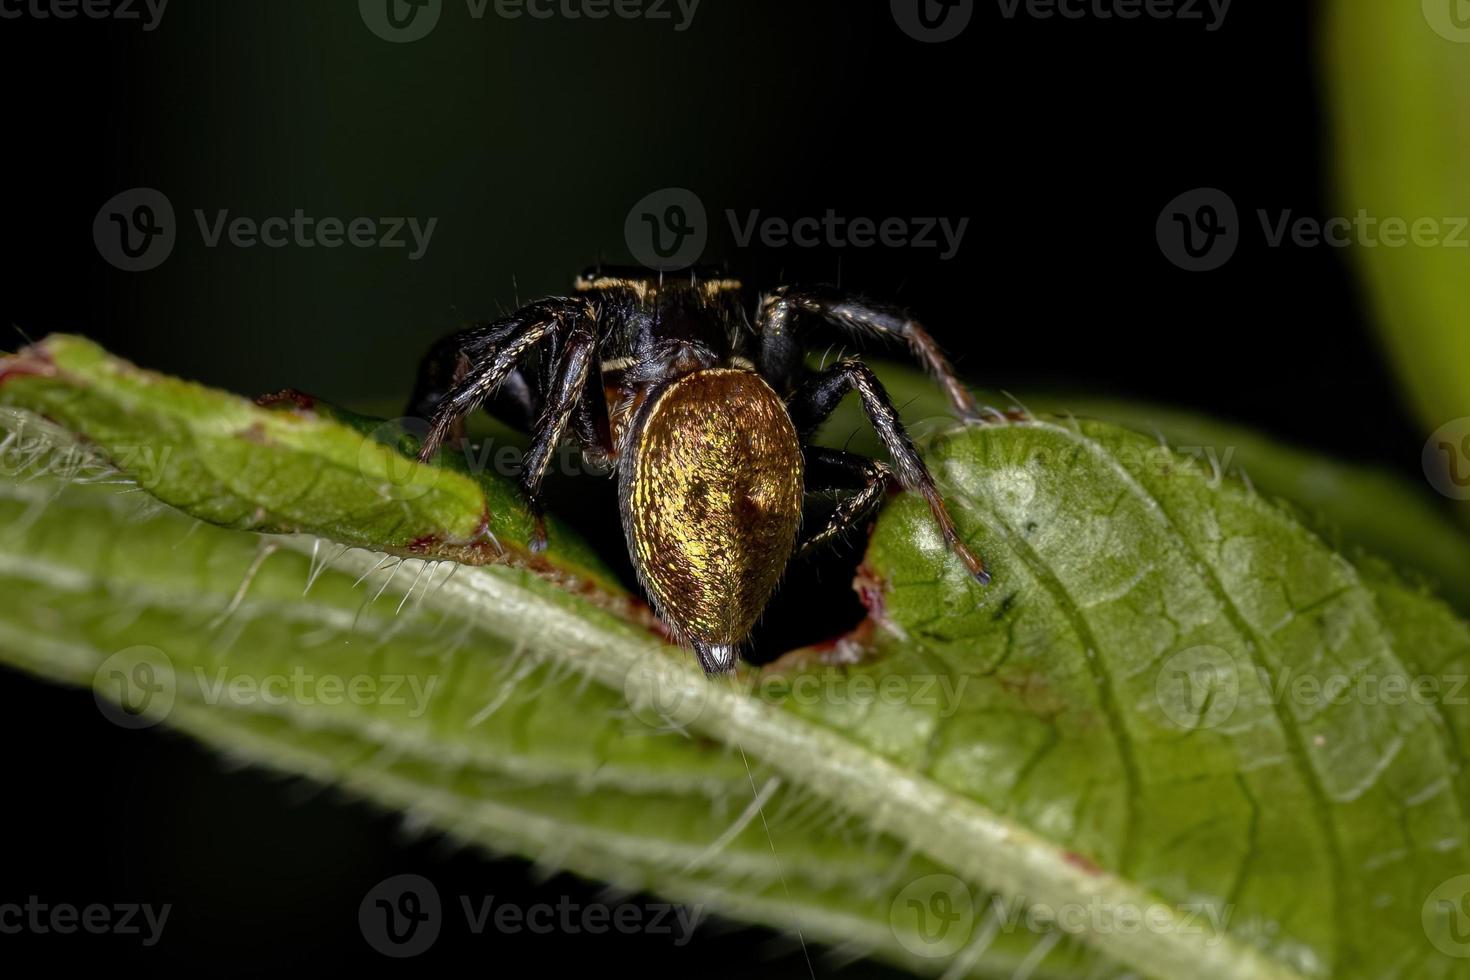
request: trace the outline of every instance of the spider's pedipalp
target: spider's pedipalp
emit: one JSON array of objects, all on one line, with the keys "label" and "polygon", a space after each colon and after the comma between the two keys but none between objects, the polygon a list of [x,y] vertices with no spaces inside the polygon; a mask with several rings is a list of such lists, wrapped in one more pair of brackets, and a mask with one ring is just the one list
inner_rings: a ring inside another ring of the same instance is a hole
[{"label": "spider's pedipalp", "polygon": [[834,542],[849,530],[859,527],[874,516],[896,478],[891,468],[877,460],[845,451],[808,445],[805,449],[806,465],[806,490],[808,494],[828,490],[852,490],[852,494],[844,499],[828,517],[824,524],[799,544],[796,553],[798,557],[804,557]]}]

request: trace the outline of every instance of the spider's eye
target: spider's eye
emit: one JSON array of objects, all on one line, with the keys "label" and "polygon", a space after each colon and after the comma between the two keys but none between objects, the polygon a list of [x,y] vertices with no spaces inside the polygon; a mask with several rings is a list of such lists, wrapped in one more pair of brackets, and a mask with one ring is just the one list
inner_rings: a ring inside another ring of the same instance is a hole
[{"label": "spider's eye", "polygon": [[633,556],[658,609],[684,641],[703,647],[735,646],[745,639],[772,592],[794,545],[802,501],[802,457],[798,438],[779,396],[756,374],[738,370],[712,369],[685,375],[654,396],[632,449],[624,516]]}]

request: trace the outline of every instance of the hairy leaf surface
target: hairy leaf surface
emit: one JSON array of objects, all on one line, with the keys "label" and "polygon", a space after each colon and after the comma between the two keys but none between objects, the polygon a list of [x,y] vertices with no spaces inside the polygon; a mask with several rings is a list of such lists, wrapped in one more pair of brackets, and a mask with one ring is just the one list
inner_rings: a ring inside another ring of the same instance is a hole
[{"label": "hairy leaf surface", "polygon": [[[650,890],[928,973],[1004,977],[1465,977],[1456,878],[1470,867],[1470,784],[1463,769],[1470,631],[1444,604],[1379,561],[1347,559],[1290,509],[1147,436],[1104,422],[1038,418],[934,431],[925,449],[967,539],[989,559],[996,581],[979,589],[945,549],[919,500],[899,496],[882,513],[859,579],[872,616],[854,635],[715,683],[659,638],[569,535],[555,536],[548,563],[458,564],[485,513],[510,551],[516,503],[498,479],[421,467],[362,433],[375,427],[320,408],[275,410],[146,375],[76,341],[54,341],[0,364],[9,443],[30,453],[0,487],[0,655],[13,666],[92,690],[123,724],[167,723],[246,760],[341,785],[457,837],[634,888]],[[40,458],[67,458],[87,445],[154,493],[35,474]],[[448,479],[445,491],[386,504],[359,489],[361,464],[370,477],[402,465],[396,487]],[[169,463],[145,475],[121,457],[125,447],[170,447]],[[358,685],[360,698],[324,698],[325,680]]]}]

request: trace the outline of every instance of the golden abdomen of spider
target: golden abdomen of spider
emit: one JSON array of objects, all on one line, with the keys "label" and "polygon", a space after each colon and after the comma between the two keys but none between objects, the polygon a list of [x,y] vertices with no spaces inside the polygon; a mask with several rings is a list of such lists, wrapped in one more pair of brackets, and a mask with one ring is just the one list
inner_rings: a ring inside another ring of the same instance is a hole
[{"label": "golden abdomen of spider", "polygon": [[759,374],[734,368],[713,368],[686,374],[650,395],[633,427],[635,439],[622,468],[624,523],[632,558],[657,609],[679,639],[694,649],[703,667],[711,673],[731,670],[738,657],[738,645],[748,636],[774,590],[795,546],[803,499],[803,460],[800,440],[782,400]]}]

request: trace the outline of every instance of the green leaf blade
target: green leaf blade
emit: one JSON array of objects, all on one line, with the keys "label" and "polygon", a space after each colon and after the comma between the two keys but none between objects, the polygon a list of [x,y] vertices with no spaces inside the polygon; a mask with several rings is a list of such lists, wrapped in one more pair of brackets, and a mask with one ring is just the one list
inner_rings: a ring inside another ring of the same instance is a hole
[{"label": "green leaf blade", "polygon": [[372,547],[398,554],[448,558],[475,563],[503,560],[562,570],[616,596],[622,588],[578,537],[556,521],[550,523],[551,547],[544,562],[527,554],[532,519],[512,483],[489,473],[478,479],[459,466],[423,466],[404,456],[403,426],[354,416],[302,396],[299,404],[266,408],[239,397],[139,369],[81,338],[59,335],[0,361],[0,403],[40,414],[95,446],[107,463],[155,497],[209,523],[266,533],[310,532],[344,544]]},{"label": "green leaf blade", "polygon": [[[339,502],[319,499],[311,466],[255,467],[251,423],[301,426],[292,453],[330,461],[372,424],[340,415],[281,423],[248,402],[111,382],[82,349],[68,379],[4,376],[0,400],[77,424],[109,452],[152,433],[197,461],[237,460],[244,475],[194,468],[169,493],[199,515],[217,488],[276,513],[295,506],[301,525],[250,524],[312,534],[262,535],[197,522],[140,494],[40,480],[0,483],[0,583],[18,600],[0,612],[0,654],[12,664],[128,704],[128,681],[145,662],[175,685],[166,721],[249,760],[339,784],[469,841],[621,883],[702,901],[753,921],[796,926],[927,973],[1250,978],[1464,976],[1447,922],[1430,900],[1454,868],[1468,866],[1462,706],[1301,695],[1289,683],[1302,677],[1451,678],[1468,660],[1465,625],[1434,598],[1372,563],[1351,563],[1291,511],[1144,436],[1107,423],[1036,419],[939,431],[925,449],[966,538],[991,561],[996,582],[981,590],[947,551],[921,501],[899,496],[880,517],[861,576],[874,616],[854,637],[713,683],[621,607],[524,566],[454,566],[437,556],[393,556],[363,545],[361,529],[324,541]],[[407,700],[322,698],[320,685],[276,699],[260,695],[299,673],[338,681],[399,679]],[[967,910],[935,941],[921,919],[937,880]]]},{"label": "green leaf blade", "polygon": [[[962,737],[929,737],[928,775],[1048,834],[1092,861],[1147,884],[1178,905],[1201,898],[1237,909],[1239,932],[1307,974],[1386,976],[1414,949],[1417,975],[1451,975],[1453,966],[1423,939],[1421,900],[1445,879],[1444,867],[1469,860],[1464,773],[1438,705],[1369,703],[1355,692],[1397,688],[1418,678],[1397,654],[1397,638],[1358,572],[1291,517],[1239,484],[1215,485],[1212,472],[1128,432],[1089,421],[1008,426],[1009,434],[941,436],[928,448],[962,528],[992,564],[997,584],[980,601],[925,523],[923,503],[907,499],[890,508],[869,552],[869,573],[885,583],[883,622],[902,639],[879,644],[902,661],[938,660],[951,677],[976,677],[959,717]],[[1201,671],[1228,671],[1229,710],[1188,696]],[[1395,884],[1381,892],[1363,875],[1366,868]],[[1351,685],[1342,700],[1326,694],[1334,683]],[[864,734],[872,719],[850,735],[882,749]],[[1171,846],[1159,853],[1145,843],[1162,839]]]}]

